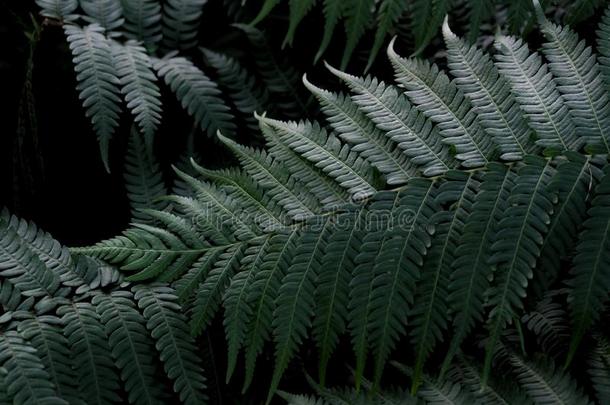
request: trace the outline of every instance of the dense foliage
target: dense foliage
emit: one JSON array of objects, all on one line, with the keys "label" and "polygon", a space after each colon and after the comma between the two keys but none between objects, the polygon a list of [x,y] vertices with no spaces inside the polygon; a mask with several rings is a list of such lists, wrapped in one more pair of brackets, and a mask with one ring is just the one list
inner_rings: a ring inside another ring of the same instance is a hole
[{"label": "dense foliage", "polygon": [[[339,21],[344,21],[346,36],[341,70],[326,62],[326,78],[314,80],[281,56],[257,25],[272,19],[278,0],[266,0],[251,22],[248,8],[227,0],[224,8],[256,60],[247,66],[220,46],[201,48],[199,32],[205,1],[37,0],[44,26],[60,26],[71,54],[79,99],[97,137],[106,170],[111,171],[110,139],[129,120],[124,179],[132,223],[122,234],[89,246],[66,248],[34,224],[3,211],[0,217],[0,403],[287,403],[291,404],[530,403],[607,403],[610,399],[610,332],[607,325],[610,290],[610,13],[608,6],[592,44],[566,24],[586,20],[606,5],[603,1],[549,2],[411,1],[323,1],[325,32],[318,56],[323,54]],[[444,58],[401,57],[396,37],[389,42],[386,53],[395,79],[348,74],[351,54],[373,20],[378,23],[367,65],[372,64],[387,35],[399,27],[404,14],[410,17],[415,54],[434,41],[440,27]],[[168,173],[159,150],[163,122],[174,99],[192,119],[192,134],[205,133],[208,139],[189,138],[189,147]],[[315,1],[289,1],[286,43],[290,45]],[[239,165],[207,165],[204,147],[227,151]],[[507,26],[478,45],[475,40],[488,19]],[[541,43],[537,53],[526,39],[529,32]],[[31,40],[35,43],[42,32],[37,22]],[[467,2],[467,19],[455,12]],[[319,109],[320,120],[306,118]],[[346,90],[328,90],[328,83]]]}]

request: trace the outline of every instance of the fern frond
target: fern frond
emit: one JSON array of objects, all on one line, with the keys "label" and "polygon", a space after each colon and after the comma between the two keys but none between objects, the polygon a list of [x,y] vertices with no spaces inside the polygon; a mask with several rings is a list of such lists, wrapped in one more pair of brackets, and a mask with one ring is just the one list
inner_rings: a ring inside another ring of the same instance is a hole
[{"label": "fern frond", "polygon": [[548,295],[536,305],[535,309],[522,317],[521,320],[529,330],[535,334],[539,344],[545,353],[550,354],[562,354],[567,346],[567,341],[569,337],[569,331],[566,312],[560,304],[552,301],[552,297]]},{"label": "fern frond", "polygon": [[541,29],[547,40],[542,49],[545,56],[549,63],[549,69],[553,74],[559,91],[562,95],[569,110],[576,130],[580,137],[584,138],[590,148],[595,148],[600,153],[607,153],[610,149],[610,101],[601,76],[596,58],[590,47],[587,47],[584,40],[580,41],[577,34],[568,27],[559,27],[541,16]]},{"label": "fern frond", "polygon": [[115,35],[111,32],[116,30],[122,26],[124,22],[121,0],[79,0],[80,6],[85,13],[84,20],[91,24],[97,24],[103,28],[110,36]]},{"label": "fern frond", "polygon": [[456,84],[470,100],[483,128],[492,136],[501,153],[500,158],[506,160],[519,160],[526,154],[535,152],[535,148],[530,139],[531,133],[527,122],[522,115],[522,112],[510,91],[509,85],[503,76],[500,76],[490,57],[474,46],[469,45],[455,35],[450,29],[446,19],[442,29],[448,49],[448,65],[451,73],[456,79]]},{"label": "fern frond", "polygon": [[482,129],[469,101],[454,83],[450,81],[446,74],[439,70],[437,66],[421,61],[402,58],[393,50],[393,41],[388,48],[388,54],[395,71],[396,79],[405,89],[406,95],[420,111],[438,126],[444,142],[453,146],[457,152],[456,158],[461,161],[464,167],[476,167],[484,165],[491,156],[494,146],[490,138]]},{"label": "fern frond", "polygon": [[555,171],[550,162],[541,158],[527,156],[525,160],[528,164],[519,169],[515,184],[508,198],[509,204],[499,225],[499,230],[495,236],[491,249],[492,253],[489,262],[494,268],[494,281],[489,292],[489,303],[492,308],[490,312],[488,321],[490,336],[486,346],[486,356],[483,375],[484,384],[488,378],[493,354],[502,331],[512,319],[516,310],[522,309],[522,300],[526,295],[526,288],[533,275],[533,269],[540,254],[540,247],[547,232],[556,197],[547,187]]},{"label": "fern frond", "polygon": [[70,21],[75,19],[77,17],[72,13],[78,8],[78,0],[36,0],[36,4],[41,8],[40,13],[43,17],[51,18],[56,19],[63,21]]},{"label": "fern frond", "polygon": [[92,302],[95,306],[109,340],[109,344],[115,363],[121,371],[121,377],[124,382],[130,404],[146,404],[162,402],[163,394],[162,388],[155,380],[156,366],[153,358],[149,354],[153,352],[154,346],[146,330],[144,318],[137,310],[133,301],[133,295],[127,291],[116,291],[109,294],[100,294],[93,297]]},{"label": "fern frond", "polygon": [[345,70],[355,48],[367,28],[373,14],[373,10],[375,6],[374,0],[345,0],[340,2],[342,3],[342,14],[345,19],[344,23],[346,36],[346,43],[341,62],[341,70]]},{"label": "fern frond", "polygon": [[315,211],[317,210],[315,198],[309,194],[308,190],[303,190],[300,183],[297,179],[287,177],[287,170],[283,170],[279,162],[274,161],[272,157],[263,151],[259,152],[249,148],[240,145],[226,138],[219,135],[220,140],[227,145],[236,155],[249,175],[274,199],[283,207],[288,218],[296,220],[301,220],[313,216]]},{"label": "fern frond", "polygon": [[119,377],[114,365],[106,334],[94,306],[87,302],[71,303],[58,307],[57,315],[61,317],[61,321],[64,326],[63,333],[69,344],[74,369],[78,371],[76,375],[80,392],[88,403],[100,405],[114,403],[120,401],[119,393]]},{"label": "fern frond", "polygon": [[250,42],[252,55],[258,70],[257,72],[262,78],[268,91],[275,99],[275,108],[282,112],[286,116],[295,118],[300,117],[307,111],[306,101],[301,96],[299,91],[300,85],[300,75],[293,66],[287,63],[273,52],[273,48],[267,39],[265,33],[251,26],[240,24],[234,24],[234,26],[246,34],[248,41]]},{"label": "fern frond", "polygon": [[403,184],[416,173],[412,164],[401,151],[382,131],[375,127],[374,123],[363,113],[353,101],[346,96],[330,92],[315,86],[304,75],[303,80],[305,85],[319,100],[327,120],[343,141],[351,145],[353,150],[357,152],[385,176],[386,183],[393,185]]},{"label": "fern frond", "polygon": [[421,53],[434,37],[441,26],[445,17],[449,12],[452,5],[452,0],[431,0],[426,2],[421,0],[415,0],[411,5],[414,36],[415,40],[415,49],[414,54],[417,55]]},{"label": "fern frond", "polygon": [[260,269],[255,275],[247,299],[252,310],[253,316],[249,322],[245,342],[245,369],[244,392],[250,385],[254,374],[254,370],[257,358],[262,351],[264,343],[270,338],[273,327],[273,319],[276,306],[275,298],[278,294],[283,279],[289,266],[293,254],[296,249],[295,244],[300,235],[295,228],[289,235],[281,234],[272,236],[269,242],[267,253],[264,257]]},{"label": "fern frond", "polygon": [[292,261],[281,283],[276,300],[276,307],[273,314],[273,326],[275,346],[275,367],[266,403],[269,404],[279,384],[282,375],[293,356],[295,351],[307,336],[307,330],[311,325],[311,319],[314,311],[315,303],[314,299],[315,293],[314,283],[321,265],[323,253],[332,227],[331,221],[325,220],[315,220],[301,234],[295,243],[296,247]]},{"label": "fern frond", "polygon": [[327,65],[331,72],[345,82],[355,94],[351,98],[359,108],[376,126],[380,130],[397,145],[401,152],[405,154],[414,165],[420,166],[424,176],[432,176],[442,173],[454,165],[454,160],[450,156],[449,150],[443,144],[439,138],[437,129],[416,109],[411,107],[405,96],[400,94],[396,88],[371,78],[361,79],[339,71]]},{"label": "fern frond", "polygon": [[202,48],[202,51],[209,64],[217,71],[219,78],[219,84],[229,90],[229,95],[238,111],[242,113],[247,121],[253,128],[257,128],[257,123],[253,117],[253,113],[262,113],[267,105],[269,97],[266,89],[260,85],[256,78],[241,66],[237,59],[230,57],[226,55]]},{"label": "fern frond", "polygon": [[472,174],[450,170],[445,177],[445,181],[438,189],[436,200],[440,206],[451,206],[450,210],[440,212],[431,218],[429,226],[435,226],[435,233],[430,250],[424,262],[421,272],[421,280],[418,284],[413,306],[408,316],[411,327],[411,339],[416,357],[412,380],[412,393],[416,392],[422,378],[424,363],[438,341],[442,339],[442,333],[447,327],[446,317],[448,310],[449,280],[451,276],[456,249],[463,236],[464,225],[471,212],[479,182]]},{"label": "fern frond", "polygon": [[373,173],[367,162],[354,153],[348,145],[344,144],[332,134],[327,134],[325,130],[320,127],[318,123],[302,122],[284,122],[267,118],[262,116],[260,120],[275,130],[281,142],[314,164],[330,177],[334,179],[342,187],[347,190],[351,197],[355,199],[362,199],[368,197],[375,191]]},{"label": "fern frond", "polygon": [[166,83],[176,95],[183,107],[194,119],[197,125],[210,136],[214,136],[219,130],[226,134],[234,132],[235,128],[230,111],[220,96],[220,91],[215,83],[211,80],[189,60],[183,57],[173,57],[173,58],[157,60],[154,66],[159,75],[163,77]]},{"label": "fern frond", "polygon": [[158,163],[154,160],[141,135],[134,128],[132,131],[125,160],[125,172],[124,176],[130,207],[132,219],[136,222],[143,223],[150,223],[151,219],[149,214],[143,211],[145,209],[151,209],[162,210],[167,203],[158,199],[167,194],[167,189]]},{"label": "fern frond", "polygon": [[388,33],[397,22],[408,6],[408,2],[400,0],[383,0],[380,4],[377,13],[376,31],[373,45],[369,53],[369,57],[366,65],[365,72],[369,70],[376,58],[378,53],[382,46],[383,42],[386,38]]},{"label": "fern frond", "polygon": [[532,363],[526,361],[514,354],[509,353],[509,362],[518,381],[529,397],[537,404],[589,404],[590,400],[582,392],[568,375],[557,369],[550,361],[544,362]]},{"label": "fern frond", "polygon": [[162,13],[161,4],[156,0],[121,0],[125,20],[124,27],[126,31],[126,36],[131,39],[141,41],[148,48],[156,48],[162,37],[161,28],[161,23]]},{"label": "fern frond", "polygon": [[584,223],[584,229],[580,234],[569,282],[570,289],[569,298],[569,305],[572,324],[572,339],[568,356],[567,363],[571,361],[585,332],[599,319],[603,306],[608,299],[608,293],[610,289],[610,165],[604,168],[604,176],[595,189],[595,196],[587,213],[588,217]]},{"label": "fern frond", "polygon": [[538,138],[535,143],[544,148],[561,151],[566,150],[578,150],[584,141],[576,135],[575,129],[568,109],[556,86],[551,74],[537,53],[530,54],[527,44],[520,40],[509,37],[500,36],[496,38],[495,46],[498,52],[495,56],[496,60],[496,65],[500,73],[510,82],[514,96],[522,109],[525,113],[531,126],[535,131]]},{"label": "fern frond", "polygon": [[324,0],[323,12],[325,20],[323,37],[320,43],[320,45],[314,59],[314,63],[317,63],[320,58],[325,52],[332,39],[334,32],[336,26],[342,16],[343,12],[342,2],[334,0]]},{"label": "fern frond", "polygon": [[601,336],[597,336],[596,341],[597,343],[589,355],[589,367],[588,372],[591,378],[591,381],[595,389],[597,399],[600,404],[607,403],[610,399],[610,345],[607,339]]},{"label": "fern frond", "polygon": [[202,7],[206,4],[207,0],[168,0],[163,3],[162,25],[163,41],[163,46],[167,49],[172,50],[176,49],[185,50],[197,46]]},{"label": "fern frond", "polygon": [[77,88],[81,100],[86,111],[86,115],[90,118],[99,141],[102,159],[107,170],[109,170],[108,161],[108,148],[109,142],[118,124],[120,109],[120,81],[115,67],[109,42],[104,35],[104,29],[95,23],[84,28],[68,24],[64,28],[73,57],[73,61],[78,83]]},{"label": "fern frond", "polygon": [[45,264],[21,239],[15,230],[11,228],[5,219],[0,218],[0,277],[2,277],[2,283],[9,283],[20,291],[26,297],[33,297],[36,299],[55,296],[58,292],[63,295],[60,288],[60,280],[57,274],[48,270]]},{"label": "fern frond", "polygon": [[464,340],[473,328],[475,324],[483,319],[483,305],[485,301],[484,295],[488,288],[492,269],[489,263],[494,236],[500,230],[499,224],[508,206],[507,202],[509,194],[515,183],[515,172],[505,166],[495,163],[490,163],[483,177],[472,208],[472,214],[465,220],[463,236],[456,250],[456,258],[453,264],[454,270],[451,275],[449,299],[450,307],[454,313],[452,341],[440,372],[441,378],[448,369],[456,353]]},{"label": "fern frond", "polygon": [[605,5],[605,0],[575,0],[570,2],[569,6],[566,11],[566,21],[568,24],[572,24],[581,22],[590,17],[600,8]]},{"label": "fern frond", "polygon": [[599,54],[598,59],[602,76],[604,80],[606,90],[610,89],[610,7],[608,7],[601,21],[597,34],[597,51]]},{"label": "fern frond", "polygon": [[181,309],[177,302],[178,299],[172,288],[161,285],[155,285],[147,286],[141,285],[133,288],[134,296],[146,321],[146,327],[156,341],[156,346],[161,356],[166,375],[174,381],[173,387],[175,392],[179,394],[180,400],[185,404],[204,404],[207,398],[203,391],[206,387],[201,364],[201,359],[197,356],[194,342],[190,335],[186,319],[181,313]]},{"label": "fern frond", "polygon": [[67,405],[68,402],[57,396],[56,389],[35,348],[29,344],[17,332],[10,331],[0,334],[0,363],[7,372],[4,378],[8,394],[12,397],[13,403],[24,404],[50,404]]},{"label": "fern frond", "polygon": [[295,32],[302,19],[304,18],[315,4],[316,0],[291,0],[289,3],[289,27],[286,35],[282,44],[282,48],[287,45],[292,46],[293,41]]},{"label": "fern frond", "polygon": [[152,63],[145,49],[136,42],[129,41],[124,44],[113,43],[112,50],[117,71],[121,84],[121,91],[125,99],[127,106],[132,112],[134,119],[144,136],[148,149],[152,152],[153,139],[161,120],[161,111],[160,90],[157,84],[157,79],[153,72]]},{"label": "fern frond", "polygon": [[49,372],[50,380],[57,389],[57,394],[71,404],[85,404],[80,395],[77,388],[77,372],[72,368],[71,353],[68,341],[62,334],[62,320],[54,315],[45,315],[35,316],[27,313],[19,314],[21,318],[17,326],[17,330],[25,340],[29,342],[36,350],[46,370]]}]

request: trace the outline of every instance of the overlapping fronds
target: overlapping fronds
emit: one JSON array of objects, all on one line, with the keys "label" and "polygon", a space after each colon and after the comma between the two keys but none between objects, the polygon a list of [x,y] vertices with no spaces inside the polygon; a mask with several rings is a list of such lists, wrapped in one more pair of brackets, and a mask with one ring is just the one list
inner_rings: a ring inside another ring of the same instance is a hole
[{"label": "overlapping fronds", "polygon": [[[170,287],[160,285],[131,287],[114,268],[82,255],[73,260],[66,249],[34,225],[3,212],[0,217],[0,268],[2,316],[0,320],[0,367],[3,371],[0,393],[3,403],[28,404],[40,403],[73,404],[151,403],[178,400],[184,403],[201,404],[206,402],[204,377],[199,357],[177,298]],[[165,374],[158,368],[162,363]]]},{"label": "overlapping fronds", "polygon": [[[268,402],[280,384],[283,374],[304,343],[311,338],[318,348],[320,382],[326,381],[327,366],[343,336],[349,337],[355,357],[355,386],[365,384],[364,374],[371,370],[373,387],[378,388],[387,362],[398,345],[410,339],[412,389],[434,401],[442,397],[458,402],[479,394],[468,387],[488,384],[499,351],[514,326],[522,334],[530,329],[544,348],[561,356],[551,339],[565,338],[555,306],[539,298],[550,286],[567,281],[560,267],[576,244],[572,238],[583,220],[584,226],[568,290],[574,321],[582,335],[597,322],[607,298],[604,258],[608,250],[605,244],[607,158],[582,154],[580,146],[595,143],[575,129],[598,121],[580,119],[587,106],[578,102],[578,117],[564,95],[562,71],[548,67],[519,40],[499,36],[496,62],[458,38],[445,26],[452,79],[436,66],[398,56],[392,47],[388,51],[401,87],[329,69],[349,86],[350,94],[338,94],[319,88],[304,78],[305,84],[321,102],[331,130],[315,122],[286,122],[258,115],[267,150],[245,147],[219,134],[219,139],[234,153],[242,168],[213,171],[195,165],[196,177],[177,172],[192,192],[170,198],[173,209],[155,214],[156,225],[136,225],[121,236],[75,252],[86,253],[120,266],[134,280],[158,279],[170,282],[188,309],[193,334],[199,334],[222,308],[228,351],[227,379],[231,377],[243,350],[246,370],[244,389],[250,385],[265,342],[274,342],[275,365]],[[440,379],[452,375],[454,361],[475,333],[487,335],[483,373],[469,376],[471,384],[459,389],[447,381],[434,385],[426,376],[428,358],[452,331]],[[531,396],[538,395],[539,373],[516,357],[503,357],[519,371],[517,376]],[[539,395],[573,396],[571,388],[561,386],[562,374],[550,371],[552,390]],[[569,40],[565,47],[570,55],[581,45]],[[588,111],[592,117],[598,110],[598,104]],[[573,352],[581,337],[574,336]],[[535,155],[545,148],[547,156]]]}]

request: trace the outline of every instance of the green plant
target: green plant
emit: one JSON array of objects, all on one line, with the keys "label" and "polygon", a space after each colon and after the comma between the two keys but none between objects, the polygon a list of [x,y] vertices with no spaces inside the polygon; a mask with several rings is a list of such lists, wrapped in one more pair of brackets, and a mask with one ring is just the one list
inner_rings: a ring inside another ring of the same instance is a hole
[{"label": "green plant", "polygon": [[[332,131],[310,121],[284,122],[259,115],[260,128],[267,142],[267,150],[247,148],[219,134],[219,139],[234,153],[243,168],[211,171],[195,164],[196,177],[178,171],[179,177],[191,187],[191,195],[167,197],[170,210],[154,213],[159,226],[137,224],[118,237],[93,246],[74,250],[121,266],[133,282],[154,279],[172,284],[190,312],[192,334],[200,334],[222,306],[228,349],[227,381],[231,376],[242,350],[246,369],[244,390],[251,384],[256,362],[266,340],[275,342],[275,368],[267,401],[271,400],[288,365],[308,337],[314,341],[319,351],[319,380],[324,385],[326,370],[341,336],[349,335],[355,357],[355,385],[361,386],[370,352],[374,389],[378,389],[387,362],[398,345],[408,339],[412,349],[412,392],[418,392],[430,354],[439,349],[446,333],[452,331],[440,377],[446,375],[456,354],[467,349],[464,341],[482,333],[486,338],[481,384],[486,386],[497,350],[511,323],[521,330],[519,318],[544,297],[540,293],[559,283],[568,283],[561,300],[567,300],[573,329],[566,367],[600,317],[610,289],[607,234],[608,170],[609,81],[589,48],[568,28],[547,21],[540,10],[538,16],[546,42],[541,50],[548,64],[519,39],[498,35],[495,60],[454,35],[445,24],[449,69],[455,80],[429,62],[401,58],[390,45],[388,52],[399,87],[369,77],[359,78],[329,67],[352,90],[350,95],[331,93],[304,82],[320,101]],[[607,24],[602,24],[600,44],[607,40]]]}]

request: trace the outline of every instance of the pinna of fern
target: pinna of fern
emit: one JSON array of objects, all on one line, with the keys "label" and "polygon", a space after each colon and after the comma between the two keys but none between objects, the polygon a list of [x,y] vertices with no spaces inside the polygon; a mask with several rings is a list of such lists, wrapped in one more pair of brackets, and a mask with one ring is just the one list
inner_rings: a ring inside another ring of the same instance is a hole
[{"label": "pinna of fern", "polygon": [[190,335],[174,290],[166,285],[157,284],[134,286],[126,282],[116,269],[96,260],[82,256],[72,257],[68,250],[33,224],[10,215],[4,210],[0,216],[0,303],[2,307],[0,343],[0,401],[4,403],[25,404],[35,403],[80,404],[88,403],[105,404],[129,402],[134,404],[158,402],[175,399],[187,404],[201,404],[206,402],[204,377],[200,359]]},{"label": "pinna of fern", "polygon": [[[285,122],[259,115],[260,129],[267,142],[266,151],[244,147],[223,136],[218,137],[237,156],[242,168],[212,171],[195,164],[196,178],[179,171],[178,176],[193,189],[191,195],[168,197],[173,210],[157,215],[158,226],[136,224],[122,235],[88,248],[74,249],[119,265],[132,281],[156,279],[171,283],[189,310],[192,333],[199,334],[221,309],[228,347],[228,375],[229,379],[242,351],[246,367],[244,390],[252,383],[256,361],[266,341],[274,342],[276,367],[271,381],[270,400],[291,360],[306,340],[312,338],[319,350],[319,380],[324,384],[326,369],[342,336],[348,336],[355,356],[355,381],[358,388],[371,364],[373,386],[379,386],[387,362],[401,341],[410,340],[413,393],[423,384],[428,356],[439,349],[447,352],[440,374],[445,375],[472,334],[482,333],[486,339],[481,385],[487,384],[496,350],[508,328],[529,309],[529,299],[552,284],[566,283],[572,323],[582,332],[572,337],[571,359],[581,340],[600,317],[610,289],[605,234],[608,212],[604,208],[608,173],[605,125],[608,121],[608,93],[595,87],[604,80],[597,60],[568,27],[556,27],[539,16],[546,39],[542,56],[530,52],[522,41],[500,35],[496,41],[497,54],[492,59],[453,34],[445,21],[449,75],[428,62],[400,57],[391,45],[387,53],[395,70],[398,86],[367,77],[359,78],[329,67],[351,90],[346,94],[335,94],[304,81],[321,103],[330,128],[314,122]],[[567,265],[573,268],[568,276],[561,269]],[[573,258],[565,255],[574,249],[578,252]],[[610,34],[602,27],[601,38]],[[582,154],[583,149],[601,154]]]}]

